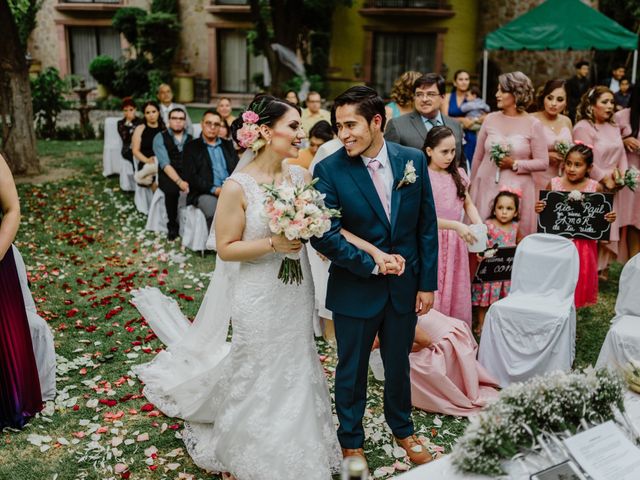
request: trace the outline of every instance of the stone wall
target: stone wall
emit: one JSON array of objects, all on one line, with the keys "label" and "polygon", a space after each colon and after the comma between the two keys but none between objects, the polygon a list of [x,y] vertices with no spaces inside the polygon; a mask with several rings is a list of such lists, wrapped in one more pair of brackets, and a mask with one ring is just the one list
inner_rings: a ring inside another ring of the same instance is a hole
[{"label": "stone wall", "polygon": [[[528,75],[536,87],[542,85],[546,80],[554,78],[568,78],[574,74],[574,64],[581,59],[592,61],[593,53],[589,51],[551,51],[529,52],[491,51],[489,55],[490,61],[494,62],[501,72],[506,72],[519,70]],[[541,4],[545,0],[480,0],[478,35],[478,58],[482,59],[482,46],[486,35]],[[597,9],[597,0],[583,0],[588,4]]]}]

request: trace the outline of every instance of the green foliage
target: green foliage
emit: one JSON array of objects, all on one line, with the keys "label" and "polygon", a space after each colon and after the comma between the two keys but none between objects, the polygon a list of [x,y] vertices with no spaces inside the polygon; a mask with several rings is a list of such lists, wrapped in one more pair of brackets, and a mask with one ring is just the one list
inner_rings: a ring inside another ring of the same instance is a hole
[{"label": "green foliage", "polygon": [[17,27],[21,45],[26,49],[29,37],[36,25],[36,17],[37,13],[41,7],[44,0],[8,0],[8,3],[13,15]]},{"label": "green foliage", "polygon": [[49,67],[35,78],[31,80],[31,87],[33,107],[36,123],[36,132],[39,137],[44,138],[55,138],[57,117],[61,110],[68,107],[68,103],[63,96],[68,90],[68,84],[61,78],[57,69],[53,67]]},{"label": "green foliage", "polygon": [[117,61],[106,55],[99,55],[92,60],[89,66],[89,72],[97,82],[105,86],[109,90],[113,89],[113,84],[116,78],[116,74],[118,67]]},{"label": "green foliage", "polygon": [[151,55],[153,65],[157,68],[168,72],[179,45],[180,25],[175,15],[167,13],[153,13],[148,15],[139,22],[139,38],[140,48],[142,51]]},{"label": "green foliage", "polygon": [[[299,92],[304,80],[301,76],[294,76],[289,80],[282,85],[282,91],[287,92],[285,91],[292,90]],[[325,87],[325,84],[321,76],[315,74],[307,76],[310,83],[309,91],[316,91],[321,93]]]},{"label": "green foliage", "polygon": [[118,9],[114,15],[112,25],[116,31],[124,35],[124,36],[131,45],[137,45],[138,37],[138,24],[140,20],[146,17],[147,13],[142,9],[135,7],[124,7]]},{"label": "green foliage", "polygon": [[151,7],[151,13],[167,13],[175,15],[179,14],[178,8],[178,4],[177,0],[152,0]]},{"label": "green foliage", "polygon": [[152,65],[143,56],[138,58],[128,60],[122,64],[116,73],[116,77],[113,84],[113,93],[121,97],[129,96],[136,98],[146,95],[149,90],[150,83],[149,82],[148,72]]},{"label": "green foliage", "polygon": [[55,138],[58,140],[72,140],[76,141],[78,140],[95,139],[96,137],[95,130],[90,122],[84,129],[78,124],[65,126],[56,128]]}]

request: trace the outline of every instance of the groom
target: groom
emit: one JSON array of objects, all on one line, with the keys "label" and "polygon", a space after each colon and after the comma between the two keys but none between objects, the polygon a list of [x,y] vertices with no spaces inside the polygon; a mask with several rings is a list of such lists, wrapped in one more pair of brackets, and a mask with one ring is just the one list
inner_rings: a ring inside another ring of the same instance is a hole
[{"label": "groom", "polygon": [[[321,238],[311,239],[313,247],[332,261],[325,305],[333,312],[339,359],[335,379],[335,401],[339,422],[338,437],[345,456],[363,456],[364,432],[362,421],[365,408],[369,356],[374,340],[378,334],[385,371],[384,406],[385,418],[397,441],[415,464],[428,463],[432,458],[415,434],[411,413],[411,394],[409,358],[418,315],[424,315],[433,305],[433,293],[437,287],[437,265],[438,251],[437,222],[425,155],[419,150],[384,141],[385,110],[384,102],[374,89],[356,85],[335,98],[333,114],[338,135],[345,146],[316,165],[314,173],[319,180],[315,187],[326,195],[326,207],[341,209],[341,218],[333,218],[330,231]],[[371,256],[348,242],[341,233],[342,228],[372,244],[384,253],[377,265]]]}]

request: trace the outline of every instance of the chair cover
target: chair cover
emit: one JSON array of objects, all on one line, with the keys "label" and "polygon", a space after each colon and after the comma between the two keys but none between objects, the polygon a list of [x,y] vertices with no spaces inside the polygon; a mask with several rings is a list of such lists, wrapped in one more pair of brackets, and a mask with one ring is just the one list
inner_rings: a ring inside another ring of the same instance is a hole
[{"label": "chair cover", "polygon": [[107,176],[120,173],[122,141],[117,130],[117,123],[120,118],[116,117],[106,117],[104,125],[103,163],[103,176]]},{"label": "chair cover", "polygon": [[147,230],[166,234],[168,231],[167,225],[168,219],[165,203],[165,196],[162,190],[159,187],[154,193],[149,207],[149,211],[145,228]]},{"label": "chair cover", "polygon": [[206,245],[209,234],[205,217],[202,211],[191,204],[183,208],[180,208],[179,212],[180,234],[182,241],[181,245],[194,251],[203,251],[208,248]]},{"label": "chair cover", "polygon": [[619,280],[619,290],[615,308],[615,315],[600,352],[596,365],[599,368],[607,366],[616,368],[625,364],[631,360],[640,361],[640,254],[636,254],[624,267]]},{"label": "chair cover", "polygon": [[37,314],[37,310],[29,288],[26,269],[23,258],[17,248],[13,246],[13,251],[20,284],[26,310],[38,373],[42,397],[43,401],[51,400],[55,398],[56,390],[56,356],[53,335],[47,323]]},{"label": "chair cover", "polygon": [[134,172],[132,163],[128,161],[121,157],[120,164],[120,169],[119,178],[120,190],[128,192],[134,192],[136,184],[134,178]]},{"label": "chair cover", "polygon": [[[151,202],[153,197],[153,193],[150,187],[145,187],[135,183],[134,203],[138,211],[144,215],[148,215]],[[139,161],[134,159],[136,163],[136,168],[137,170]]]},{"label": "chair cover", "polygon": [[570,370],[575,354],[575,339],[576,317],[573,299],[579,271],[579,259],[577,250],[571,241],[562,237],[548,234],[534,234],[525,238],[517,248],[513,266],[511,291],[509,295],[493,304],[487,313],[481,339],[478,360],[498,381],[502,388],[513,382],[524,381],[534,376],[555,370]]},{"label": "chair cover", "polygon": [[201,136],[202,131],[202,127],[200,123],[196,123],[192,125],[193,134],[193,138],[197,138]]}]

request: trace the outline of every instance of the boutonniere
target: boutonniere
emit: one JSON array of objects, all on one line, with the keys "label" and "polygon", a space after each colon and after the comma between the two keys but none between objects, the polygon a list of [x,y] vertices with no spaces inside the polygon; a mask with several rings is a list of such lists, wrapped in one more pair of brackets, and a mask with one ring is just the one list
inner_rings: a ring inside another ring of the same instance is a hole
[{"label": "boutonniere", "polygon": [[416,170],[413,163],[413,160],[410,160],[406,163],[402,179],[399,182],[396,187],[396,191],[397,190],[406,185],[415,183],[418,177],[416,174]]}]

